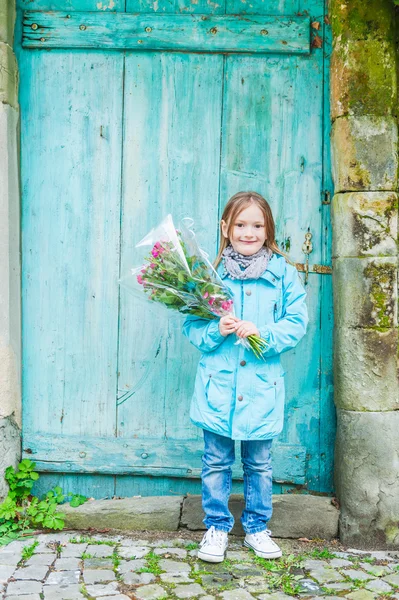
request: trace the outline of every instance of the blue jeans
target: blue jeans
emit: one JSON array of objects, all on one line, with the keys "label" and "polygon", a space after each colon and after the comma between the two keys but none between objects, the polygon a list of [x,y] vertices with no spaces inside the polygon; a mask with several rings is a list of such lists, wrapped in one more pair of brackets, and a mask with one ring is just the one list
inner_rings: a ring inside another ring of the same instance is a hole
[{"label": "blue jeans", "polygon": [[[234,518],[228,508],[228,504],[232,483],[232,466],[235,460],[235,445],[232,439],[216,434],[204,429],[204,437],[205,447],[202,459],[202,505],[206,516],[203,521],[208,530],[212,525],[217,529],[229,532],[234,524]],[[251,534],[265,530],[272,514],[272,471],[270,450],[272,443],[272,439],[267,440],[241,441],[241,459],[243,464],[245,508],[241,516],[241,520],[244,531]]]}]

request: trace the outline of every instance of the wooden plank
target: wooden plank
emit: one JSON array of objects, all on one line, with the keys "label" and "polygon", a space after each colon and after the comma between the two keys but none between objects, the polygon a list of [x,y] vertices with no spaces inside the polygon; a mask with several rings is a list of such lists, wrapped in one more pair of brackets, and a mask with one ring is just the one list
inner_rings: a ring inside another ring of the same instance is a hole
[{"label": "wooden plank", "polygon": [[69,434],[114,435],[116,423],[116,407],[118,324],[118,292],[120,223],[122,98],[123,57],[121,53],[105,52],[67,53],[63,51],[41,52],[23,51],[18,58],[22,74],[20,94],[22,141],[22,272],[23,414],[24,427],[34,431]]},{"label": "wooden plank", "polygon": [[[319,243],[321,223],[319,207],[322,184],[322,127],[323,101],[320,71],[312,53],[311,57],[251,56],[226,56],[224,91],[221,184],[221,210],[229,197],[240,190],[255,190],[264,195],[271,205],[276,225],[276,236],[281,248],[286,250],[294,261],[303,262],[305,256],[302,252],[305,232],[310,228],[315,243],[311,258],[312,263],[322,263]],[[281,361],[286,373],[285,425],[278,442],[290,444],[299,444],[307,448],[309,456],[307,464],[307,480],[310,489],[317,489],[319,470],[320,384],[320,320],[311,316],[320,314],[320,280],[324,275],[313,274],[307,281],[307,303],[310,319],[307,334],[295,349],[282,355]],[[245,124],[240,116],[245,114]],[[304,281],[304,274],[300,273],[300,278]]]},{"label": "wooden plank", "polygon": [[[276,15],[280,14],[285,15],[290,15],[299,14],[299,0],[226,0],[226,13],[241,14],[271,14]],[[313,2],[317,2],[320,0],[313,0]],[[301,14],[309,14],[303,12]]]},{"label": "wooden plank", "polygon": [[[334,451],[336,431],[336,410],[334,402],[333,371],[333,337],[334,319],[332,278],[321,277],[321,309],[320,320],[321,354],[320,367],[321,373],[320,412],[320,469],[319,492],[334,493]],[[327,14],[327,6],[322,6],[315,20],[321,23],[321,29],[317,34],[322,37],[323,43],[322,49],[314,50],[318,60],[323,61],[324,105],[323,164],[323,201],[325,197],[324,192],[329,192],[331,199],[333,194],[333,186],[331,170],[330,141],[331,122],[329,117],[330,77],[330,62],[332,39],[331,24],[324,18]],[[321,204],[322,220],[322,232],[321,239],[323,264],[331,264],[332,244],[331,204]]]},{"label": "wooden plank", "polygon": [[205,15],[136,14],[88,12],[50,12],[26,11],[24,14],[22,43],[24,47],[35,48],[93,48],[149,50],[164,50],[202,52],[304,54],[310,54],[310,25],[308,17],[302,17],[219,15]]},{"label": "wooden plank", "polygon": [[225,14],[225,0],[126,0],[126,12],[131,13],[149,13],[153,12],[158,13],[176,13],[189,14],[193,13],[204,14]]},{"label": "wooden plank", "polygon": [[[217,196],[218,192],[222,77],[223,55],[160,53],[130,53],[126,56],[124,93],[123,192],[121,272],[125,273],[132,264],[141,264],[142,254],[134,245],[170,211],[176,219],[189,215],[195,219],[197,236],[205,248],[214,248],[217,232]],[[129,294],[121,286],[118,373],[118,436],[129,439],[133,437],[153,438],[164,435],[174,438],[193,438],[202,436],[202,431],[191,423],[188,414],[194,383],[196,367],[200,354],[181,333],[181,320],[171,311],[162,312],[160,308]]]},{"label": "wooden plank", "polygon": [[[200,479],[196,479],[169,477],[150,477],[130,475],[117,475],[116,478],[115,496],[128,497],[136,495],[146,496],[159,495],[201,495],[201,491],[202,483]],[[243,494],[243,481],[234,479],[232,482],[231,494]],[[282,489],[282,484],[273,482],[272,487],[272,494],[280,494]],[[289,485],[291,493],[297,489],[293,485]],[[76,484],[78,490],[79,485],[78,475]]]},{"label": "wooden plank", "polygon": [[[127,474],[196,478],[200,477],[202,465],[203,444],[202,440],[184,440],[160,438],[146,439],[128,439],[87,436],[40,434],[30,434],[26,432],[23,439],[23,457],[33,460],[38,471],[45,472],[86,473],[97,473],[118,475]],[[273,449],[273,479],[278,482],[305,483],[306,448],[297,444],[274,444]],[[242,479],[242,466],[236,462],[233,471],[234,478]]]},{"label": "wooden plank", "polygon": [[17,9],[49,11],[65,10],[72,11],[117,11],[124,12],[126,0],[16,0]]},{"label": "wooden plank", "polygon": [[[40,477],[34,484],[32,491],[33,495],[40,497],[44,496],[53,487],[58,486],[62,488],[64,494],[72,493],[73,494],[79,494],[97,499],[103,499],[112,498],[115,494],[116,481],[116,476],[111,475],[91,474],[83,474],[48,472],[50,473],[40,473]],[[135,495],[134,492],[128,495]]]}]

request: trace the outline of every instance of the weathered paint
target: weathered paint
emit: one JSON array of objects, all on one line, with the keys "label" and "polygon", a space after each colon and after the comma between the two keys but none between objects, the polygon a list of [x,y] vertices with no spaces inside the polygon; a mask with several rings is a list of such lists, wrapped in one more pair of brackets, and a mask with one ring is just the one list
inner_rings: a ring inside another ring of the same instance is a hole
[{"label": "weathered paint", "polygon": [[[240,189],[257,189],[269,199],[276,219],[278,240],[295,261],[303,263],[302,243],[308,230],[314,235],[310,264],[330,264],[329,206],[324,192],[331,189],[328,148],[328,59],[321,48],[313,48],[310,54],[224,55],[216,53],[58,50],[30,50],[21,48],[22,9],[74,11],[73,2],[20,1],[17,46],[21,70],[23,219],[24,419],[26,456],[37,459],[41,467],[72,473],[65,478],[77,491],[93,489],[91,496],[199,492],[201,432],[189,423],[188,408],[198,354],[181,335],[179,321],[150,310],[121,290],[118,298],[117,275],[139,259],[133,244],[167,212],[194,217],[199,241],[210,253],[216,250],[219,216],[229,195]],[[286,483],[274,483],[274,494],[299,488],[331,493],[335,416],[332,398],[331,352],[332,310],[331,277],[310,272],[307,287],[310,322],[306,346],[283,357],[287,385],[286,428],[275,445],[275,476]],[[303,16],[321,24],[317,34],[328,49],[328,27],[324,22],[324,2],[232,1],[223,6],[207,3],[207,11],[179,2],[172,11],[198,13]],[[133,442],[140,448],[148,442],[156,455],[167,444],[185,447],[182,457],[155,462],[158,476],[142,470],[143,458],[118,449]],[[88,462],[71,451],[94,439]],[[106,12],[92,1],[79,2],[79,10]],[[156,13],[155,7],[128,2],[127,9]],[[193,478],[170,476],[189,462]],[[49,473],[41,482],[64,481],[64,476]],[[115,467],[107,465],[112,454]]]},{"label": "weathered paint", "polygon": [[[201,455],[203,451],[202,439],[197,441],[172,439],[148,438],[136,440],[85,436],[85,437],[66,435],[33,435],[31,440],[28,433],[24,438],[24,450],[37,464],[39,470],[54,472],[59,471],[59,465],[63,464],[67,472],[81,473],[130,474],[150,475],[154,477],[166,476],[189,478],[200,476]],[[291,481],[299,484],[305,483],[306,460],[306,448],[299,445],[279,444],[273,450],[273,470],[275,482]],[[234,479],[242,479],[242,469],[236,464],[233,469]],[[36,461],[36,453],[40,458]]]},{"label": "weathered paint", "polygon": [[83,12],[75,13],[26,11],[24,14],[22,46],[29,48],[46,48],[137,49],[142,51],[157,50],[168,50],[190,52],[229,52],[233,53],[248,52],[252,53],[308,54],[310,50],[310,23],[307,17],[275,17],[228,15],[182,15],[105,13]]}]

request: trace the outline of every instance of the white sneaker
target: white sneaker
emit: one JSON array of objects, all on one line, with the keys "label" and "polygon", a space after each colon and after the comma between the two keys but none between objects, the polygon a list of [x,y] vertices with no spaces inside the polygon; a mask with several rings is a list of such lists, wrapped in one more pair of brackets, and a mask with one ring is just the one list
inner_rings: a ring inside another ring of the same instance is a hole
[{"label": "white sneaker", "polygon": [[264,530],[258,533],[250,534],[246,534],[244,542],[244,545],[254,550],[255,554],[260,557],[267,559],[278,558],[282,556],[282,552],[278,545],[270,538],[269,533],[272,533],[268,530]]},{"label": "white sneaker", "polygon": [[211,526],[204,535],[202,540],[199,545],[198,556],[201,560],[214,563],[223,562],[228,543],[228,535],[225,531],[218,530],[213,526]]}]

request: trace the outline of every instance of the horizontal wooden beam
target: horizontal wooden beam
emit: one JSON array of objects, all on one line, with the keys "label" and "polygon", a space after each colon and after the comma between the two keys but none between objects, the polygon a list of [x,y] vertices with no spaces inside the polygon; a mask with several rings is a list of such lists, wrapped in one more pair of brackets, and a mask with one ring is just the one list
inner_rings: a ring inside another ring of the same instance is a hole
[{"label": "horizontal wooden beam", "polygon": [[155,14],[151,13],[137,14],[110,12],[54,12],[24,11],[22,45],[27,48],[63,48],[122,49],[220,53],[249,53],[310,54],[310,21],[308,17],[294,17],[241,15]]},{"label": "horizontal wooden beam", "polygon": [[[89,473],[110,474],[131,474],[191,478],[199,478],[201,473],[203,448],[203,440],[149,439],[143,440],[116,438],[43,434],[33,434],[25,433],[23,441],[23,458],[29,458],[36,463],[37,470],[41,472]],[[305,483],[306,448],[298,445],[276,443],[273,447],[273,481],[300,484]],[[242,467],[238,456],[233,471],[233,478],[242,480]]]}]

